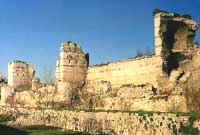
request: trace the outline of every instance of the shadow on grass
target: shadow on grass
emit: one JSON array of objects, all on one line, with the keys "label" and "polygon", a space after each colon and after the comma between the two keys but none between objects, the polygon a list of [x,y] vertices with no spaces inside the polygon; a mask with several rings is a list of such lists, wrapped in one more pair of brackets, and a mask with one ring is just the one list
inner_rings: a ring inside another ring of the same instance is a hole
[{"label": "shadow on grass", "polygon": [[[27,135],[93,135],[91,134],[86,133],[78,132],[64,131],[56,130],[29,130],[29,133],[31,133]],[[108,135],[106,134],[98,134],[101,135]]]},{"label": "shadow on grass", "polygon": [[28,132],[26,131],[14,128],[3,125],[0,124],[0,135],[28,135]]},{"label": "shadow on grass", "polygon": [[[93,135],[91,134],[79,132],[67,131],[62,131],[59,129],[48,127],[41,126],[41,128],[40,128],[37,126],[30,127],[25,129],[19,129],[10,127],[0,124],[0,135]],[[98,135],[106,135],[108,134],[100,134]]]}]

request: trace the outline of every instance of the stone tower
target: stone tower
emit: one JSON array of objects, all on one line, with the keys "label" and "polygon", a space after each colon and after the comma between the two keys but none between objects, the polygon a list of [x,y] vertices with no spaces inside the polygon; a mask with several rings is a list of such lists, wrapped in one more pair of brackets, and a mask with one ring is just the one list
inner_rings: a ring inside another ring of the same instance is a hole
[{"label": "stone tower", "polygon": [[85,82],[88,65],[87,54],[86,56],[80,47],[80,46],[75,43],[69,42],[64,42],[63,44],[62,42],[60,49],[60,53],[59,57],[57,61],[56,68],[56,81],[57,83],[62,82],[66,82],[81,83]]},{"label": "stone tower", "polygon": [[188,56],[189,52],[193,47],[194,49],[194,41],[196,33],[199,27],[198,23],[197,23],[188,15],[180,15],[176,13],[168,13],[168,12],[156,9],[154,12],[154,22],[155,50],[155,55],[157,56],[161,56],[163,61],[162,70],[169,75],[173,69],[177,69],[179,67],[181,59],[186,59]]},{"label": "stone tower", "polygon": [[154,12],[154,26],[155,46],[155,54],[157,55],[161,55],[161,56],[166,53],[173,52],[182,52],[189,49],[194,43],[195,34],[199,26],[189,15],[180,15],[176,13],[168,13],[168,12],[156,9]]},{"label": "stone tower", "polygon": [[14,88],[18,88],[20,86],[30,86],[30,88],[32,84],[32,80],[33,80],[35,75],[35,71],[33,65],[28,64],[25,62],[17,60],[16,60],[12,61],[12,62],[8,64],[8,85]]},{"label": "stone tower", "polygon": [[61,44],[60,50],[60,54],[57,61],[56,68],[56,84],[58,89],[57,93],[57,97],[55,97],[56,102],[60,102],[68,105],[71,103],[72,95],[78,91],[75,90],[77,90],[83,86],[86,80],[88,66],[89,60],[88,54],[84,54],[80,46],[75,43],[69,42],[65,42]]}]

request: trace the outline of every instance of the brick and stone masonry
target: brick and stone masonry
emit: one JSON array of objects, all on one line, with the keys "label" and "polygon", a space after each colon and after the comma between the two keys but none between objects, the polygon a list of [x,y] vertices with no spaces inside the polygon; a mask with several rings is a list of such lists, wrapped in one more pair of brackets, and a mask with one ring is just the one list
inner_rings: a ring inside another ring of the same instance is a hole
[{"label": "brick and stone masonry", "polygon": [[14,88],[16,88],[22,86],[28,85],[31,86],[32,84],[32,80],[34,79],[35,73],[34,66],[26,63],[26,62],[21,61],[17,60],[16,60],[12,61],[12,62],[8,64],[8,85]]}]

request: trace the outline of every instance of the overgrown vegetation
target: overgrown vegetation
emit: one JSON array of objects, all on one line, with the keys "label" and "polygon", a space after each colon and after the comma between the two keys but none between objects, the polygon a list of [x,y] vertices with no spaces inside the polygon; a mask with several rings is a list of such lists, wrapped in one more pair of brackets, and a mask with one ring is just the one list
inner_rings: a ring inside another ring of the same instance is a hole
[{"label": "overgrown vegetation", "polygon": [[[20,129],[27,130],[51,130],[49,129],[54,130],[61,130],[61,128],[51,126],[41,125],[31,125],[27,126],[19,127]],[[16,126],[16,128],[17,128],[17,127]]]},{"label": "overgrown vegetation", "polygon": [[180,126],[179,132],[182,133],[189,135],[199,135],[200,132],[198,128],[194,128],[193,125],[194,121],[198,119],[200,119],[200,113],[190,113],[190,116],[189,121],[187,125],[183,125],[182,122]]},{"label": "overgrown vegetation", "polygon": [[144,51],[137,50],[136,53],[135,58],[145,56],[150,56],[154,55],[154,53],[153,49],[149,48],[151,47],[146,47]]},{"label": "overgrown vegetation", "polygon": [[[37,127],[39,128],[27,129],[20,129],[9,127],[4,125],[0,125],[0,134],[3,135],[93,135],[91,134],[80,132],[68,131],[70,130],[66,131],[63,131],[59,129],[51,128],[41,128]],[[103,133],[101,134],[98,135],[107,135]]]},{"label": "overgrown vegetation", "polygon": [[14,121],[17,119],[12,115],[10,114],[1,114],[0,117],[0,122]]}]

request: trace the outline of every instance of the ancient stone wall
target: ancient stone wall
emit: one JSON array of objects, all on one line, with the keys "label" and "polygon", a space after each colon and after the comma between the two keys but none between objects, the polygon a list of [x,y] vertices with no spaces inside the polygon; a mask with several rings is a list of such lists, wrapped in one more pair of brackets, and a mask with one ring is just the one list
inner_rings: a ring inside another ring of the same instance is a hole
[{"label": "ancient stone wall", "polygon": [[8,64],[8,85],[14,88],[16,88],[20,86],[28,86],[26,85],[31,86],[32,84],[32,80],[34,79],[35,73],[33,65],[27,64],[26,62],[20,61],[15,60],[15,61],[12,62]]},{"label": "ancient stone wall", "polygon": [[110,81],[113,88],[119,87],[124,84],[131,84],[129,83],[137,84],[141,84],[150,83],[156,86],[157,86],[157,76],[161,74],[162,72],[162,61],[161,57],[157,56],[147,56],[145,57],[138,58],[134,59],[131,59],[115,62],[105,65],[101,65],[97,66],[89,67],[88,71],[87,80],[89,83],[89,84],[99,80]]},{"label": "ancient stone wall", "polygon": [[160,75],[160,77],[164,73],[170,75],[171,71],[178,68],[182,59],[189,58],[188,52],[191,53],[191,48],[194,48],[195,44],[194,45],[194,40],[196,32],[199,26],[190,16],[186,15],[181,15],[174,13],[169,13],[165,11],[157,10],[154,13],[155,49],[155,56],[136,59],[130,59],[126,60],[98,66],[89,67],[88,71],[87,80],[89,84],[95,81],[102,80],[111,82],[113,88],[118,87],[122,85],[131,83],[136,84],[141,84],[150,83],[157,87],[157,76]]},{"label": "ancient stone wall", "polygon": [[18,127],[25,127],[33,125],[43,125],[57,127],[62,128],[66,130],[78,131],[83,132],[88,132],[92,134],[98,134],[102,133],[110,135],[172,135],[187,134],[191,134],[198,135],[200,130],[200,118],[195,116],[197,115],[176,113],[144,112],[111,112],[101,111],[95,112],[75,111],[61,110],[63,111],[46,109],[26,108],[12,108],[1,106],[0,109],[0,115],[6,114],[6,117],[10,115],[15,117],[16,119],[11,122],[7,122],[8,125]]},{"label": "ancient stone wall", "polygon": [[13,105],[13,100],[14,88],[12,88],[7,85],[3,85],[1,88],[1,97],[0,104],[3,105]]}]

